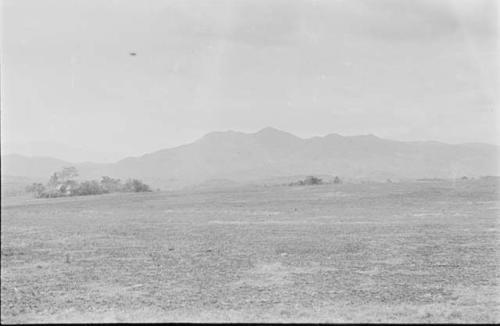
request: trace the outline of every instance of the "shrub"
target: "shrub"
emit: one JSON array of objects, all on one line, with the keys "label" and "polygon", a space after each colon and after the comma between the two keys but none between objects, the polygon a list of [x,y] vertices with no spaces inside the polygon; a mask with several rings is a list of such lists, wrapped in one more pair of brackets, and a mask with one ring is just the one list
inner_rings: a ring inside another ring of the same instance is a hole
[{"label": "shrub", "polygon": [[65,195],[74,195],[77,190],[79,187],[79,183],[73,180],[67,180],[60,184],[58,188],[59,192],[63,193]]},{"label": "shrub", "polygon": [[307,185],[316,185],[321,184],[323,183],[322,179],[313,176],[309,176],[304,180],[304,184]]},{"label": "shrub", "polygon": [[124,189],[125,191],[130,192],[150,192],[152,191],[149,186],[145,184],[141,181],[136,179],[129,179],[125,184]]},{"label": "shrub", "polygon": [[322,179],[313,176],[309,176],[304,180],[298,180],[300,181],[290,183],[289,185],[292,186],[299,185],[297,186],[312,185],[316,185],[323,184],[323,183]]},{"label": "shrub", "polygon": [[34,193],[35,197],[40,198],[46,190],[45,186],[43,184],[39,183],[33,183],[33,184],[26,187],[26,191],[30,193]]},{"label": "shrub", "polygon": [[66,196],[65,194],[61,192],[57,189],[48,189],[44,191],[44,192],[40,194],[39,198],[53,198]]},{"label": "shrub", "polygon": [[107,176],[103,176],[100,182],[101,185],[104,191],[108,193],[115,192],[123,191],[123,186],[121,183],[120,179],[114,179]]},{"label": "shrub", "polygon": [[101,187],[100,183],[95,180],[90,180],[92,181],[85,181],[81,183],[77,189],[75,189],[74,194],[77,195],[94,195],[101,194],[105,193],[105,190]]}]

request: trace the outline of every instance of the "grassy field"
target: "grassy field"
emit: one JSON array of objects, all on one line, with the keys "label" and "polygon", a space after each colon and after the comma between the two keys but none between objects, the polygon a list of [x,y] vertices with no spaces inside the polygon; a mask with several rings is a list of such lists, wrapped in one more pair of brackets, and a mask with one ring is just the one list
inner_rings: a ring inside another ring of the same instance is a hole
[{"label": "grassy field", "polygon": [[2,199],[1,226],[1,321],[5,323],[30,322],[207,321],[403,322],[500,322],[499,185],[493,180],[478,181],[377,184],[353,184],[300,187],[244,187],[233,189],[124,194],[52,199]]}]

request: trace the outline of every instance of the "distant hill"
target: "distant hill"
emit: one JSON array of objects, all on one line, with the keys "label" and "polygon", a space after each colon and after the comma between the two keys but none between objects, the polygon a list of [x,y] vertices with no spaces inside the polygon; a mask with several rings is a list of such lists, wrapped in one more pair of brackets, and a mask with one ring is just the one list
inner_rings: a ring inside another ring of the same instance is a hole
[{"label": "distant hill", "polygon": [[2,175],[1,182],[1,194],[2,198],[16,196],[26,196],[27,194],[25,190],[26,186],[35,182],[41,182],[46,181],[39,178],[19,177],[4,175]]},{"label": "distant hill", "polygon": [[[498,146],[483,144],[469,144],[453,145],[436,142],[404,142],[382,139],[372,135],[354,136],[347,137],[336,134],[306,139],[272,128],[265,128],[256,133],[245,133],[232,131],[211,133],[192,143],[151,153],[138,157],[130,157],[112,164],[76,164],[82,176],[98,178],[103,175],[121,178],[133,177],[140,178],[156,187],[167,188],[200,183],[220,179],[244,182],[274,178],[282,178],[298,175],[338,175],[344,178],[383,180],[389,179],[446,178],[468,176],[499,175],[498,162],[500,151]],[[8,155],[2,158],[3,173],[20,176],[47,176],[60,166],[69,165],[64,161]]]},{"label": "distant hill", "polygon": [[65,166],[73,165],[71,163],[58,159],[47,157],[29,157],[16,154],[11,154],[7,155],[2,155],[1,166],[2,176],[6,175],[8,176],[34,178],[44,178],[48,179],[51,174],[56,171]]},{"label": "distant hill", "polygon": [[95,151],[85,148],[70,146],[62,143],[43,141],[37,141],[35,142],[14,143],[10,142],[2,143],[2,154],[16,154],[30,157],[35,156],[52,157],[71,162],[89,162],[87,161],[95,162],[108,163],[115,162],[124,157],[118,153],[108,152],[110,153],[104,153]]}]

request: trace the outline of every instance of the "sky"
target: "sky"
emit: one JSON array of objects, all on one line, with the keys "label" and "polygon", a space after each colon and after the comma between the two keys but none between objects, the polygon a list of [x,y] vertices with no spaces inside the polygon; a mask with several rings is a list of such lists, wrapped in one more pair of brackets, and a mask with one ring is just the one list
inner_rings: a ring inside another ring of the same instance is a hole
[{"label": "sky", "polygon": [[210,132],[229,130],[252,132],[271,126],[305,138],[333,133],[344,135],[370,134],[396,140],[432,140],[450,143],[483,142],[499,145],[499,6],[497,0],[303,0],[183,0],[179,1],[81,0],[2,0],[1,5],[1,143],[58,143],[102,153],[114,153],[113,159],[150,152],[191,142]]}]

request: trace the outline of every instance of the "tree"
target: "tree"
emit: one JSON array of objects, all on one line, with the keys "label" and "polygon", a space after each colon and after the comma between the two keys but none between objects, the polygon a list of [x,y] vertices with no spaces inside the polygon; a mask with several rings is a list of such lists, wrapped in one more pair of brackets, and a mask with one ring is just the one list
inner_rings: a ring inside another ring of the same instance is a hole
[{"label": "tree", "polygon": [[336,184],[341,184],[342,182],[342,181],[337,175],[334,179],[333,183]]},{"label": "tree", "polygon": [[51,177],[49,179],[47,186],[51,188],[56,188],[60,183],[57,171],[56,173],[53,173]]},{"label": "tree", "polygon": [[64,167],[63,169],[57,172],[53,173],[49,180],[47,184],[48,192],[51,193],[50,197],[54,197],[58,192],[62,195],[72,195],[75,190],[78,186],[78,183],[72,179],[78,176],[78,170],[74,167]]},{"label": "tree", "polygon": [[71,166],[69,167],[64,167],[61,171],[57,173],[59,180],[63,182],[69,180],[71,180],[79,175],[77,170],[75,167]]}]

